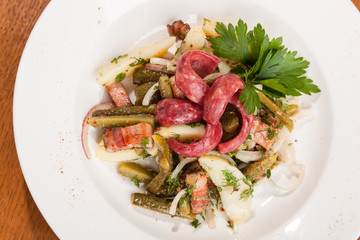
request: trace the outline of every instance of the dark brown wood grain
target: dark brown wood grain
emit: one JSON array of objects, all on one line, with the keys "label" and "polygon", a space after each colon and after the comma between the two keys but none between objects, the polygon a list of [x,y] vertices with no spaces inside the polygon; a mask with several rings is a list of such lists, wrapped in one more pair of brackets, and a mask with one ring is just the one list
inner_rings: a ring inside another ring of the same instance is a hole
[{"label": "dark brown wood grain", "polygon": [[17,70],[21,55],[29,35],[35,23],[42,12],[50,0],[0,0],[0,7],[0,107],[0,149],[0,239],[58,239],[46,222],[39,211],[28,190],[21,171],[16,152],[13,133],[12,116],[13,91]]},{"label": "dark brown wood grain", "polygon": [[[12,120],[12,113],[13,93],[16,74],[21,55],[29,35],[38,18],[50,0],[0,0],[0,117],[0,200],[0,239],[42,239],[51,240],[57,238],[42,216],[34,202],[28,190],[21,171],[16,152],[14,140]],[[360,0],[353,0],[353,2],[360,10]]]}]

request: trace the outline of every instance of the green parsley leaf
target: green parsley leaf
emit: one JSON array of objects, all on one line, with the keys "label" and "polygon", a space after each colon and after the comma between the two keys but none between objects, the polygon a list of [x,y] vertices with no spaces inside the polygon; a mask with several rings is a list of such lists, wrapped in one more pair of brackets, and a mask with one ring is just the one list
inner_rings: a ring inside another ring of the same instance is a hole
[{"label": "green parsley leaf", "polygon": [[253,135],[249,133],[249,134],[246,139],[247,140],[253,140],[252,136]]},{"label": "green parsley leaf", "polygon": [[201,218],[205,221],[205,217],[204,212],[207,210],[204,211],[200,213]]},{"label": "green parsley leaf", "polygon": [[122,72],[118,74],[115,78],[115,82],[120,82],[125,79],[126,75],[127,74]]},{"label": "green parsley leaf", "polygon": [[178,176],[174,178],[170,178],[170,175],[165,182],[165,187],[166,187],[169,194],[171,194],[175,193],[176,189],[180,186],[180,183],[179,176]]},{"label": "green parsley leaf", "polygon": [[195,188],[196,184],[197,178],[195,182],[193,186],[192,184],[192,186],[187,188],[186,190],[189,196],[191,196],[196,187]]},{"label": "green parsley leaf", "polygon": [[172,132],[171,133],[170,135],[172,135],[170,136],[176,139],[178,141],[179,141],[180,135],[180,134]]},{"label": "green parsley leaf", "polygon": [[227,226],[228,227],[232,229],[234,228],[234,222],[230,220],[229,219]]},{"label": "green parsley leaf", "polygon": [[138,188],[140,185],[140,183],[138,179],[137,180],[137,176],[134,176],[131,180]]},{"label": "green parsley leaf", "polygon": [[237,154],[237,150],[235,150],[233,151],[228,153],[229,156],[232,157],[236,155]]},{"label": "green parsley leaf", "polygon": [[256,89],[249,81],[249,84],[248,82],[240,95],[239,100],[240,102],[244,102],[244,109],[248,112],[246,113],[250,114],[254,112],[256,108],[260,108],[261,104],[258,94],[256,93]]},{"label": "green parsley leaf", "polygon": [[[272,98],[277,98],[284,97],[288,95],[294,96],[298,96],[303,93],[309,95],[320,92],[320,89],[314,84],[312,80],[304,76],[310,63],[301,57],[296,57],[297,51],[290,51],[282,45],[282,37],[274,38],[270,41],[268,36],[260,24],[256,25],[253,30],[248,31],[247,24],[240,19],[235,27],[231,24],[226,25],[218,22],[215,30],[220,36],[210,39],[215,55],[225,58],[237,61],[234,68],[230,71],[245,79],[246,85],[241,94],[239,100],[244,103],[244,108],[249,114],[254,112],[256,108],[260,108],[260,101],[256,92],[260,91]],[[256,84],[262,84],[262,90],[255,87]]]},{"label": "green parsley leaf", "polygon": [[222,187],[233,186],[234,190],[235,190],[239,187],[239,183],[240,179],[237,179],[233,174],[233,173],[228,170],[222,170],[222,172],[225,178],[225,180],[221,186]]},{"label": "green parsley leaf", "polygon": [[149,143],[149,138],[147,137],[142,140],[140,145],[145,149],[146,147]]},{"label": "green parsley leaf", "polygon": [[132,63],[128,65],[131,67],[132,67],[145,64],[149,62],[150,61],[142,58],[136,58],[135,56],[135,61]]},{"label": "green parsley leaf", "polygon": [[266,177],[269,178],[271,177],[271,170],[269,168],[266,173]]},{"label": "green parsley leaf", "polygon": [[186,123],[186,125],[190,126],[192,128],[199,126],[200,126],[200,123]]},{"label": "green parsley leaf", "polygon": [[249,188],[241,192],[240,197],[243,201],[246,201],[250,198],[248,197],[252,197],[254,190],[254,184],[252,180],[247,178],[242,178],[242,181],[249,186]]},{"label": "green parsley leaf", "polygon": [[198,219],[194,219],[190,224],[192,226],[195,228],[196,228],[201,224]]},{"label": "green parsley leaf", "polygon": [[271,140],[272,139],[276,137],[278,133],[276,132],[272,126],[270,126],[267,130],[268,134],[267,139]]},{"label": "green parsley leaf", "polygon": [[121,55],[117,57],[114,57],[111,61],[111,63],[113,63],[117,64],[119,59],[122,58],[126,57],[127,56],[129,55],[127,54],[123,54],[125,55]]},{"label": "green parsley leaf", "polygon": [[181,206],[187,204],[189,202],[189,198],[188,195],[184,195],[186,196],[181,197],[178,204],[180,205],[178,206]]}]

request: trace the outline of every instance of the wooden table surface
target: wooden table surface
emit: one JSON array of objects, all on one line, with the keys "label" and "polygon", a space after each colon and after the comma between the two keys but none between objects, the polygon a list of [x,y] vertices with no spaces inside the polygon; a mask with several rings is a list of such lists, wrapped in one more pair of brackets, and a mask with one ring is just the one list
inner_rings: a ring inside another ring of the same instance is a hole
[{"label": "wooden table surface", "polygon": [[[13,91],[17,70],[21,55],[29,35],[38,18],[47,5],[50,0],[0,0],[0,73],[1,77],[0,82],[0,117],[1,115],[0,124],[0,186],[0,239],[58,239],[45,221],[34,202],[24,180],[18,160],[14,141],[12,117]],[[357,7],[360,11],[360,0],[352,0]]]}]

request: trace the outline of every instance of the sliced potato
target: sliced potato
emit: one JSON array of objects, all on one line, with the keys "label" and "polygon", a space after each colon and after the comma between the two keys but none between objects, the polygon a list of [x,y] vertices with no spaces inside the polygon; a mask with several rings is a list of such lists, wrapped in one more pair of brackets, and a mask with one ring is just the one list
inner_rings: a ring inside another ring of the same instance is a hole
[{"label": "sliced potato", "polygon": [[[208,174],[213,182],[217,187],[221,189],[219,192],[224,209],[227,216],[235,223],[244,223],[251,217],[252,195],[245,199],[240,196],[243,192],[249,189],[249,186],[242,181],[245,177],[237,167],[230,165],[228,161],[219,157],[206,155],[199,158],[198,160],[201,166]],[[224,174],[224,171],[232,174],[232,176],[236,178],[238,185],[237,190],[231,185],[226,184],[226,174]]]},{"label": "sliced potato", "polygon": [[133,66],[135,67],[128,66],[136,60],[135,58],[149,59],[152,57],[160,57],[164,55],[168,50],[171,46],[175,44],[176,38],[174,37],[167,37],[151,45],[138,48],[132,51],[126,56],[119,58],[117,63],[110,63],[102,68],[99,72],[97,82],[103,85],[108,85],[114,82],[116,77],[119,73],[125,73],[127,77],[131,76],[133,72],[136,68],[141,66]]},{"label": "sliced potato", "polygon": [[118,173],[122,175],[131,179],[135,177],[141,182],[149,182],[155,177],[156,173],[152,171],[150,171],[139,164],[138,164],[134,162],[128,162],[121,164],[121,165],[118,170]]},{"label": "sliced potato", "polygon": [[200,49],[204,47],[206,43],[205,34],[201,27],[196,25],[197,26],[193,26],[189,32],[187,34],[183,42],[177,52],[177,54],[181,54],[189,50]]},{"label": "sliced potato", "polygon": [[204,19],[202,29],[206,35],[206,36],[211,37],[216,37],[220,36],[215,30],[217,22],[215,21],[207,20],[209,19]]},{"label": "sliced potato", "polygon": [[[96,150],[96,153],[95,157],[101,160],[110,162],[119,163],[119,162],[135,160],[140,158],[142,157],[136,153],[138,152],[134,149],[123,150],[114,152],[110,152],[106,151],[103,141],[101,141],[98,146]],[[152,147],[154,148],[148,148],[146,149],[149,154],[153,156],[155,156],[156,155],[158,150],[156,146]]]},{"label": "sliced potato", "polygon": [[177,136],[179,141],[183,141],[188,139],[193,140],[198,140],[202,138],[205,134],[206,128],[204,124],[201,124],[198,126],[191,127],[191,126],[185,124],[181,124],[179,125],[175,125],[168,127],[160,127],[157,131],[156,133],[165,138],[171,138],[169,137],[177,138]]}]

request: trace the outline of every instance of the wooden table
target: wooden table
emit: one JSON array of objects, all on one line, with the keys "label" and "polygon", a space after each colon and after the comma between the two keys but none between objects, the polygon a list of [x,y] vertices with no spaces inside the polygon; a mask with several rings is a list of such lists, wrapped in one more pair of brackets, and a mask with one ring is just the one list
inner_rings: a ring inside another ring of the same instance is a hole
[{"label": "wooden table", "polygon": [[[42,12],[50,0],[0,0],[0,73],[1,77],[0,81],[1,85],[0,90],[0,130],[0,193],[0,239],[45,239],[49,240],[57,238],[42,216],[34,202],[29,192],[23,177],[16,152],[14,140],[12,120],[12,110],[14,83],[20,58],[26,42],[31,31],[35,23]],[[352,0],[359,10],[360,10],[360,0]]]}]

